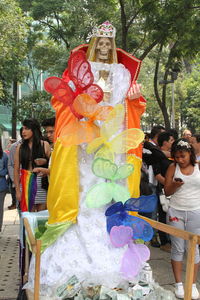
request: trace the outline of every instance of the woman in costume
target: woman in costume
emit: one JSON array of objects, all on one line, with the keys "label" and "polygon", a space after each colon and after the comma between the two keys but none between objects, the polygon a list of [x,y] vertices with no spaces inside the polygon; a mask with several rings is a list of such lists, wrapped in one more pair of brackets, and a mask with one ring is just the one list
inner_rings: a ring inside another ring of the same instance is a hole
[{"label": "woman in costume", "polygon": [[[95,184],[105,181],[94,176],[91,171],[94,155],[86,153],[87,139],[81,143],[77,142],[71,145],[68,144],[70,139],[75,140],[75,134],[69,135],[69,129],[76,123],[80,112],[75,111],[70,101],[61,100],[67,83],[75,94],[79,88],[76,84],[69,72],[67,69],[60,80],[53,78],[46,85],[46,89],[53,94],[52,104],[56,112],[55,139],[55,146],[52,155],[50,182],[48,194],[48,204],[49,215],[47,230],[43,238],[43,251],[41,259],[40,293],[44,296],[55,297],[59,292],[61,286],[65,285],[74,274],[78,281],[88,285],[104,285],[111,288],[118,286],[124,279],[119,270],[120,263],[125,249],[114,248],[110,243],[106,227],[105,206],[97,209],[89,209],[86,205],[85,201],[89,189]],[[109,22],[105,22],[94,32],[90,45],[82,45],[73,50],[73,54],[80,50],[86,54],[90,64],[95,83],[103,88],[103,101],[97,104],[101,107],[112,108],[119,104],[123,105],[125,112],[125,117],[118,131],[134,128],[140,128],[140,118],[145,109],[145,101],[138,93],[136,97],[130,93],[130,88],[135,89],[131,84],[137,79],[141,62],[137,59],[120,49],[116,49],[114,41],[115,35],[115,29]],[[139,197],[139,183],[141,163],[141,147],[129,151],[129,155],[119,155],[116,160],[121,163],[126,161],[130,164],[134,164],[134,173],[128,178],[129,196]],[[25,288],[33,289],[34,277],[34,258],[30,264],[29,281]],[[55,241],[54,236],[49,242],[49,234],[56,226],[60,226],[60,237]],[[60,83],[56,92],[52,87],[56,80]],[[102,127],[102,119],[96,121],[97,125]],[[68,65],[68,70],[73,64],[72,58]],[[53,244],[45,249],[48,243]],[[80,141],[83,136],[79,135]]]},{"label": "woman in costume", "polygon": [[[16,197],[20,204],[22,211],[25,211],[25,198],[24,200],[26,186],[26,181],[21,179],[21,189],[20,186],[20,168],[21,170],[21,176],[26,176],[31,175],[33,168],[37,166],[47,166],[49,158],[51,153],[49,144],[45,141],[43,141],[39,123],[33,119],[27,119],[23,121],[22,134],[23,142],[16,148],[14,170],[14,179],[16,190]],[[32,211],[46,210],[47,187],[44,178],[37,176],[35,190],[31,193],[35,195],[31,207],[28,205],[27,210]]]}]

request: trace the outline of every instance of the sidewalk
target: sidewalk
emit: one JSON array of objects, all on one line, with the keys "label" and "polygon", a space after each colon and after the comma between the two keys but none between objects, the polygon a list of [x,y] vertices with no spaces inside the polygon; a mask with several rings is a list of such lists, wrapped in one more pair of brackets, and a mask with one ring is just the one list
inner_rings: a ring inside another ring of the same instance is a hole
[{"label": "sidewalk", "polygon": [[19,241],[18,243],[19,235],[19,220],[17,210],[8,210],[8,207],[12,202],[10,194],[7,194],[4,205],[4,216],[2,232],[0,234],[0,300],[12,300],[16,299],[18,293],[20,280],[19,267]]},{"label": "sidewalk", "polygon": [[[20,280],[19,269],[19,246],[18,242],[19,234],[19,220],[17,210],[11,210],[11,211],[7,208],[11,203],[11,197],[9,193],[5,198],[3,230],[0,234],[0,300],[15,300],[17,296],[19,287]],[[170,259],[170,254],[160,250],[159,248],[150,247],[151,254],[151,258],[149,262],[152,268],[153,272],[153,277],[155,281],[164,288],[173,291],[174,279],[171,266]],[[197,286],[200,291],[200,273],[198,279]],[[185,265],[184,267],[184,277],[185,275]]]}]

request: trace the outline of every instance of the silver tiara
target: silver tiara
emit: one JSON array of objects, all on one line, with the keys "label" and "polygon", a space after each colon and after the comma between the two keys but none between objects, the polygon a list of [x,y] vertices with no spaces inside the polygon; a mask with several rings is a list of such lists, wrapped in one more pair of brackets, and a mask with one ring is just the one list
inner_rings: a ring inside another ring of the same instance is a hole
[{"label": "silver tiara", "polygon": [[191,148],[190,144],[188,142],[181,140],[176,144],[179,146],[185,147],[189,149],[190,148]]}]

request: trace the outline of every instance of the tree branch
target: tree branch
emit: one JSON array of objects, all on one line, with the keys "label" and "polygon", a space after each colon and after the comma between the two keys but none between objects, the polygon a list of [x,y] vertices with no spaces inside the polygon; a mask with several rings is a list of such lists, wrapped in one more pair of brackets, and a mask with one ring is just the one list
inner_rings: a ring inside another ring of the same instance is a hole
[{"label": "tree branch", "polygon": [[155,40],[147,47],[143,53],[139,58],[141,60],[143,60],[148,54],[159,42],[158,38],[157,40]]},{"label": "tree branch", "polygon": [[154,90],[156,98],[160,108],[162,109],[162,103],[158,90],[158,73],[160,61],[160,59],[163,47],[163,44],[161,44],[159,49],[158,51],[158,55],[156,61],[154,76]]}]

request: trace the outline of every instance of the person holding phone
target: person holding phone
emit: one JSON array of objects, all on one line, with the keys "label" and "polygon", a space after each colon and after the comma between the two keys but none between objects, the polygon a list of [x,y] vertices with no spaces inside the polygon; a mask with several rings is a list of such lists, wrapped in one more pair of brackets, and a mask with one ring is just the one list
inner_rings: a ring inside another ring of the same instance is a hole
[{"label": "person holding phone", "polygon": [[[164,189],[166,196],[171,196],[170,202],[170,206],[167,213],[167,221],[168,225],[200,235],[200,201],[199,197],[200,191],[200,174],[199,165],[196,161],[194,150],[193,148],[186,139],[180,139],[173,143],[171,151],[172,156],[174,159],[174,164],[170,165],[166,173]],[[173,236],[171,236],[171,259],[172,267],[176,283],[175,286],[175,294],[177,298],[184,298],[184,289],[182,281],[182,264],[185,251],[187,251],[187,246],[184,239]],[[197,244],[196,248],[194,274],[192,290],[192,299],[199,299],[199,293],[196,286],[197,273],[200,261],[199,248]]]}]

